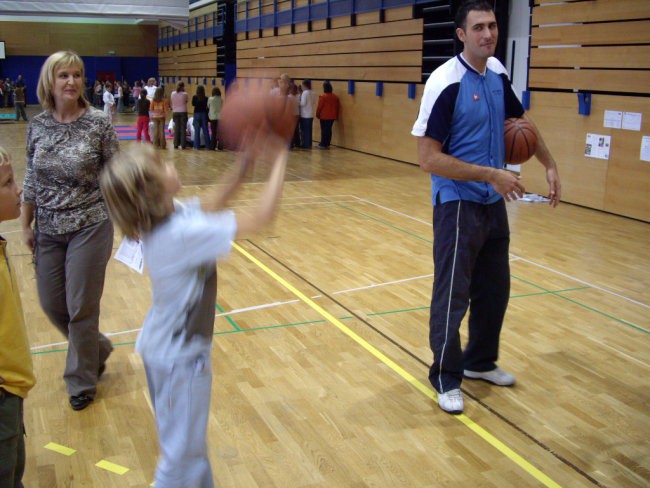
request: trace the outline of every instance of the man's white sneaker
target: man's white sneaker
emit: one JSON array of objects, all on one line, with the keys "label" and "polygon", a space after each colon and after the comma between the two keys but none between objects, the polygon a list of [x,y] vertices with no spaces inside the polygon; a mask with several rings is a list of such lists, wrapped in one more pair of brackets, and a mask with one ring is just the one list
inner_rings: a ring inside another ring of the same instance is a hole
[{"label": "man's white sneaker", "polygon": [[510,386],[515,384],[516,378],[512,375],[504,371],[498,367],[488,372],[479,372],[464,370],[464,376],[471,379],[480,379],[494,384],[500,386]]},{"label": "man's white sneaker", "polygon": [[454,415],[461,414],[464,409],[464,404],[461,389],[454,389],[447,392],[437,394],[439,407],[446,412]]}]

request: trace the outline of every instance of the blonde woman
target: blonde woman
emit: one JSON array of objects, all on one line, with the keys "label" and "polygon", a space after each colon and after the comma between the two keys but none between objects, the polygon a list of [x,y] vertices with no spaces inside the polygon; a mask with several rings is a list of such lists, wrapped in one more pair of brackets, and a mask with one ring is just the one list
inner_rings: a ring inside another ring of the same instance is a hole
[{"label": "blonde woman", "polygon": [[75,410],[86,408],[93,400],[97,392],[97,382],[104,370],[106,361],[112,350],[111,342],[99,332],[100,301],[103,291],[106,266],[110,257],[113,243],[113,229],[99,186],[99,175],[105,164],[119,150],[116,134],[106,114],[90,106],[84,95],[84,63],[75,52],[61,51],[48,57],[41,69],[36,92],[44,111],[32,118],[29,124],[26,145],[27,158],[21,218],[24,242],[34,254],[37,288],[41,306],[51,322],[69,341],[64,374],[70,405]]}]

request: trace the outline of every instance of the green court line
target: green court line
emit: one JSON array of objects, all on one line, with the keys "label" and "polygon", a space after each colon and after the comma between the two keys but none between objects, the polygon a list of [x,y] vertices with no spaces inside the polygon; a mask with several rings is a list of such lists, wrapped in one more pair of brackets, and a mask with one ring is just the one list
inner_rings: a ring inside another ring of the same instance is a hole
[{"label": "green court line", "polygon": [[[233,326],[236,331],[241,331],[241,329],[236,323],[230,316],[226,314],[224,316],[229,323]],[[218,304],[216,304],[216,308],[218,309],[220,313],[224,314],[224,309]]]},{"label": "green court line", "polygon": [[575,291],[579,291],[593,288],[590,286],[581,286],[583,287],[578,287],[561,290],[554,291],[546,290],[541,292],[533,293],[518,295],[513,295],[510,297],[511,299],[518,298],[523,298],[537,296],[542,296],[548,294],[552,294],[565,293]]},{"label": "green court line", "polygon": [[406,230],[398,227],[376,218],[359,211],[338,203],[337,202],[336,206],[341,207],[351,212],[356,213],[367,218],[375,221],[398,231],[426,242],[432,244],[434,240],[427,238],[423,237]]},{"label": "green court line", "polygon": [[650,333],[650,330],[644,329],[644,328],[631,323],[590,306],[578,301],[565,296],[553,291],[548,290],[541,286],[514,275],[512,277],[520,281],[540,289],[549,294],[553,295],[598,314],[634,329],[647,334]]},{"label": "green court line", "polygon": [[64,349],[56,349],[41,351],[31,352],[32,356],[41,355],[45,354],[63,352],[67,352],[68,349],[66,348]]},{"label": "green court line", "polygon": [[[304,325],[310,325],[319,323],[323,323],[328,322],[323,319],[319,319],[319,320],[299,322],[294,323],[282,324],[267,326],[262,326],[258,327],[235,330],[215,332],[213,335],[220,335],[231,334],[241,332],[249,332],[266,330]],[[344,317],[343,319],[348,319],[353,317]]]},{"label": "green court line", "polygon": [[[227,314],[223,315],[234,328],[234,330],[213,332],[214,336],[244,332],[249,332],[267,330],[288,327],[317,324],[327,322],[324,319],[266,326],[250,328],[240,328]],[[365,314],[369,317],[411,312],[429,310],[430,306],[423,306],[403,309],[376,312]],[[514,295],[510,297],[511,299],[531,297],[532,296],[552,295],[591,288],[586,286],[584,287],[575,288],[553,291],[546,291],[522,295]],[[54,349],[43,351],[31,352],[33,356],[52,353],[67,352],[67,348],[62,349]],[[113,343],[113,347],[130,345],[134,345],[136,341],[125,341],[127,342]],[[339,320],[348,320],[354,318],[351,316],[338,317]],[[217,304],[218,309],[222,314],[225,311]]]},{"label": "green court line", "polygon": [[[558,294],[559,292],[550,291],[539,285],[529,282],[511,274],[513,278],[520,280],[542,290],[546,293],[552,294],[586,309],[611,319],[636,330],[646,333],[650,333],[650,330],[648,330],[619,318],[613,316],[592,307],[583,303]],[[382,224],[386,226],[404,233],[411,236],[427,242],[432,243],[433,241],[417,235],[374,217],[365,214],[344,205],[338,204],[337,206],[366,217],[374,221]]]},{"label": "green court line", "polygon": [[398,313],[418,311],[425,310],[429,310],[431,306],[424,306],[420,307],[416,307],[405,309],[403,309],[388,311],[370,313],[366,314],[366,315],[370,317],[373,316],[377,316],[388,315]]},{"label": "green court line", "polygon": [[[554,291],[556,292],[548,291],[519,295],[511,295],[509,299],[525,298],[535,296],[539,296],[556,293],[562,293],[592,288],[588,286],[573,288]],[[424,306],[420,307],[416,307],[412,308],[378,312],[371,313],[365,314],[370,317],[375,316],[388,315],[397,313],[417,311],[428,310],[430,309],[430,306]]]},{"label": "green court line", "polygon": [[[32,352],[32,356],[54,353],[67,352],[69,348],[65,348],[63,349],[53,349],[44,351],[40,351]],[[111,346],[116,347],[128,345],[134,345],[136,341],[126,341],[128,342],[114,343]]]}]

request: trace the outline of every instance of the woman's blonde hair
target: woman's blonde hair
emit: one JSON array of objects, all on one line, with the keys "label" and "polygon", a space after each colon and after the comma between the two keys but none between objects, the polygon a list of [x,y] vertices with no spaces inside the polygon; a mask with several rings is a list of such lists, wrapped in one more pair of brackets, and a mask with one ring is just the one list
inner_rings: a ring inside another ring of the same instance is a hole
[{"label": "woman's blonde hair", "polygon": [[143,233],[149,232],[159,223],[167,217],[170,213],[165,200],[164,181],[165,165],[150,144],[132,146],[116,154],[103,170],[100,179],[100,187],[107,205],[112,220],[118,226],[125,236],[134,239],[139,239]]},{"label": "woman's blonde hair", "polygon": [[[48,57],[41,69],[37,86],[37,96],[44,110],[52,112],[55,108],[55,102],[52,93],[52,89],[55,79],[57,69],[73,66],[80,67],[82,79],[85,79],[85,70],[83,61],[79,55],[72,51],[58,51]],[[85,96],[85,89],[82,89],[78,102],[80,107],[87,108],[90,104]]]}]

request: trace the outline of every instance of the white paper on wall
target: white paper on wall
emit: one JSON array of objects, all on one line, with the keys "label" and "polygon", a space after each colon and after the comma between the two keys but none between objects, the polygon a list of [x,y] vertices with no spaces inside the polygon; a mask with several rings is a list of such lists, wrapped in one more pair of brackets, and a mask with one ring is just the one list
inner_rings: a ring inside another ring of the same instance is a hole
[{"label": "white paper on wall", "polygon": [[623,112],[622,123],[622,128],[628,130],[640,131],[641,129],[642,117],[642,113],[630,112]]},{"label": "white paper on wall", "polygon": [[642,136],[641,146],[640,151],[640,159],[643,161],[650,162],[650,136]]},{"label": "white paper on wall", "polygon": [[593,158],[609,160],[611,141],[611,136],[605,135],[588,133],[586,137],[585,156]]},{"label": "white paper on wall", "polygon": [[604,122],[603,126],[607,128],[615,128],[619,129],[622,127],[623,111],[605,110],[604,118]]}]

